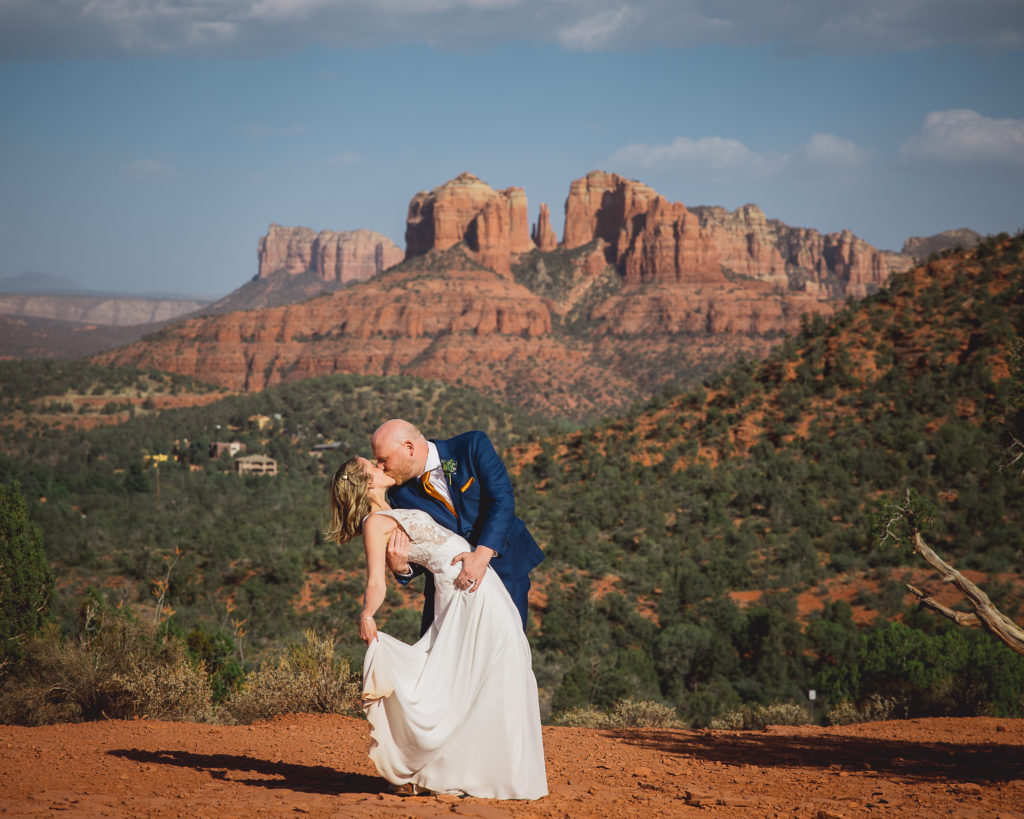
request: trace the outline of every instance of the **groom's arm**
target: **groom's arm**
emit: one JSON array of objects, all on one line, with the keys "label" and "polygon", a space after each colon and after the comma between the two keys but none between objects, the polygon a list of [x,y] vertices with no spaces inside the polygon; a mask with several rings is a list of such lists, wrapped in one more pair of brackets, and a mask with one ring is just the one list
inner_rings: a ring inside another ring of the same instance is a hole
[{"label": "groom's arm", "polygon": [[461,561],[463,567],[455,580],[456,587],[473,591],[478,589],[488,566],[493,558],[500,557],[506,550],[506,539],[515,519],[513,495],[511,481],[504,465],[486,434],[476,431],[467,436],[466,446],[473,476],[478,481],[480,497],[477,518],[473,527],[479,534],[475,539],[475,550],[455,556],[451,565]]},{"label": "groom's arm", "polygon": [[506,540],[515,519],[515,507],[512,483],[506,468],[490,440],[483,432],[474,435],[471,454],[475,472],[480,484],[482,514],[483,518],[477,545],[488,547],[500,556],[506,549]]}]

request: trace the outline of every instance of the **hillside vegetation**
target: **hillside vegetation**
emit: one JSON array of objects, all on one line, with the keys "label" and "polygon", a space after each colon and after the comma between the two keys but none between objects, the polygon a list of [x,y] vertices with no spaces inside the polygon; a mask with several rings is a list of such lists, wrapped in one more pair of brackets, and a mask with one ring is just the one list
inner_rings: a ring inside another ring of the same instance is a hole
[{"label": "hillside vegetation", "polygon": [[[171,575],[167,599],[184,629],[198,622],[230,630],[231,621],[246,621],[247,641],[258,649],[298,635],[305,624],[346,628],[357,608],[362,586],[360,543],[340,549],[324,542],[318,530],[327,517],[326,477],[350,454],[369,453],[368,435],[384,419],[397,415],[420,419],[425,429],[444,436],[468,428],[484,428],[502,448],[538,427],[538,423],[466,390],[417,379],[390,380],[355,376],[336,376],[273,388],[257,395],[231,396],[206,406],[141,414],[115,427],[69,432],[56,426],[1,425],[0,484],[18,480],[45,535],[46,550],[66,594],[62,597],[64,626],[72,628],[76,596],[92,586],[113,602],[152,609],[153,578],[164,575],[165,557],[183,551]],[[9,382],[32,381],[24,399],[8,398],[2,406],[8,418],[23,411],[25,400],[40,400],[46,406],[70,388],[63,367],[27,361],[3,365]],[[273,478],[238,476],[228,454],[212,461],[209,451],[212,441],[241,442],[249,453],[263,453],[277,459],[280,474]],[[77,389],[103,394],[148,377],[142,371],[89,367]],[[417,620],[409,611],[407,625]]]},{"label": "hillside vegetation", "polygon": [[[1005,662],[1021,682],[1022,661],[983,634],[951,631],[928,615],[906,613],[904,589],[892,574],[908,554],[875,549],[870,523],[877,499],[913,489],[937,505],[930,541],[962,567],[999,575],[989,589],[1011,616],[1019,611],[1024,530],[1024,490],[1019,473],[997,469],[1009,423],[1022,408],[1008,370],[1007,351],[1024,331],[1024,237],[988,239],[973,252],[949,254],[896,279],[887,289],[828,320],[812,318],[763,362],[735,366],[693,393],[663,396],[622,419],[519,450],[510,457],[521,464],[519,505],[546,545],[548,573],[555,576],[539,644],[547,657],[560,657],[555,709],[597,701],[607,704],[630,690],[668,697],[691,716],[729,700],[796,699],[813,687],[831,697],[863,701],[872,694],[894,697],[914,711],[973,708],[972,704],[929,702],[953,694],[967,669]],[[845,602],[828,603],[804,630],[798,623],[795,594],[827,583],[849,572],[864,577],[854,602],[915,625],[886,624],[858,633]],[[1021,713],[1020,689],[1009,688],[999,707]],[[728,595],[747,588],[757,603],[740,611]],[[910,670],[938,674],[927,685]],[[599,601],[590,593],[594,579],[603,581]]]},{"label": "hillside vegetation", "polygon": [[[536,572],[532,645],[546,713],[578,715],[631,698],[665,703],[688,723],[755,722],[772,702],[806,702],[808,688],[818,691],[815,716],[840,721],[886,715],[1024,713],[1024,660],[990,638],[909,609],[901,582],[909,554],[875,549],[869,521],[877,501],[912,488],[937,506],[929,541],[963,568],[984,572],[988,590],[1009,616],[1020,615],[1024,490],[1019,473],[997,469],[1005,434],[1020,408],[1006,352],[1024,331],[1024,237],[991,238],[970,252],[947,255],[894,280],[889,288],[827,320],[811,317],[764,361],[740,363],[688,393],[666,393],[624,417],[571,433],[516,413],[468,391],[414,379],[339,376],[298,382],[197,407],[137,417],[115,428],[69,433],[48,429],[5,431],[0,484],[19,479],[61,587],[57,609],[67,633],[74,632],[83,592],[132,608],[187,637],[199,629],[220,654],[251,663],[296,640],[303,627],[338,628],[341,651],[357,661],[362,652],[351,624],[362,588],[360,543],[339,550],[324,544],[318,530],[326,515],[325,470],[350,451],[367,451],[367,434],[386,416],[418,418],[427,434],[441,436],[477,426],[490,432],[513,470],[519,508],[549,556]],[[276,478],[237,477],[229,460],[209,461],[208,444],[230,438],[277,458],[282,471]],[[391,590],[383,628],[405,639],[416,634],[418,600]],[[857,589],[843,601],[830,592],[841,579]],[[145,454],[169,454],[163,466],[146,466]],[[337,441],[341,450],[315,453],[314,445]],[[879,615],[874,623],[855,620],[854,611]],[[175,614],[156,610],[154,591]],[[253,415],[272,420],[262,431]],[[810,593],[819,605],[800,607]]]}]

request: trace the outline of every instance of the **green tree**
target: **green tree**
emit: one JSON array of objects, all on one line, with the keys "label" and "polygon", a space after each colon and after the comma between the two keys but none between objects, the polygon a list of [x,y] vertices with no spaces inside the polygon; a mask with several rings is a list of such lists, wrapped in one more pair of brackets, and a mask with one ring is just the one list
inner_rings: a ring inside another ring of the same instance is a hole
[{"label": "green tree", "polygon": [[10,485],[0,484],[0,665],[9,658],[19,659],[24,638],[39,631],[47,620],[54,587],[54,578],[45,556],[41,531],[29,518],[27,509],[18,481]]}]

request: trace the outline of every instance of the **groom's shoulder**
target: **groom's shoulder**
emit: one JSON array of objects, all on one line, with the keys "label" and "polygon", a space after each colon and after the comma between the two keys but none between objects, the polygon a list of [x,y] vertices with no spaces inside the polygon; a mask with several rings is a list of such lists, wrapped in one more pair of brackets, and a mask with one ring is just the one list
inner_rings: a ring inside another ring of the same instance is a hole
[{"label": "groom's shoulder", "polygon": [[480,430],[471,430],[459,434],[448,439],[444,442],[450,447],[455,448],[472,445],[484,441],[489,441],[487,434]]}]

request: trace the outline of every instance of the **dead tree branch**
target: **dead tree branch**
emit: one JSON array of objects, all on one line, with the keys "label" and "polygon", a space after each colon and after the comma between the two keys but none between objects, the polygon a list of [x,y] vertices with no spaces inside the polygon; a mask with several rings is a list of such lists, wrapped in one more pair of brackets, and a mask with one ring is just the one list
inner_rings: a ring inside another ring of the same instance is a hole
[{"label": "dead tree branch", "polygon": [[1002,614],[981,589],[940,557],[924,540],[919,531],[912,529],[912,548],[941,575],[943,582],[952,582],[974,608],[974,614],[953,611],[908,583],[907,589],[919,599],[920,604],[966,627],[982,627],[1017,653],[1024,655],[1024,629]]}]

